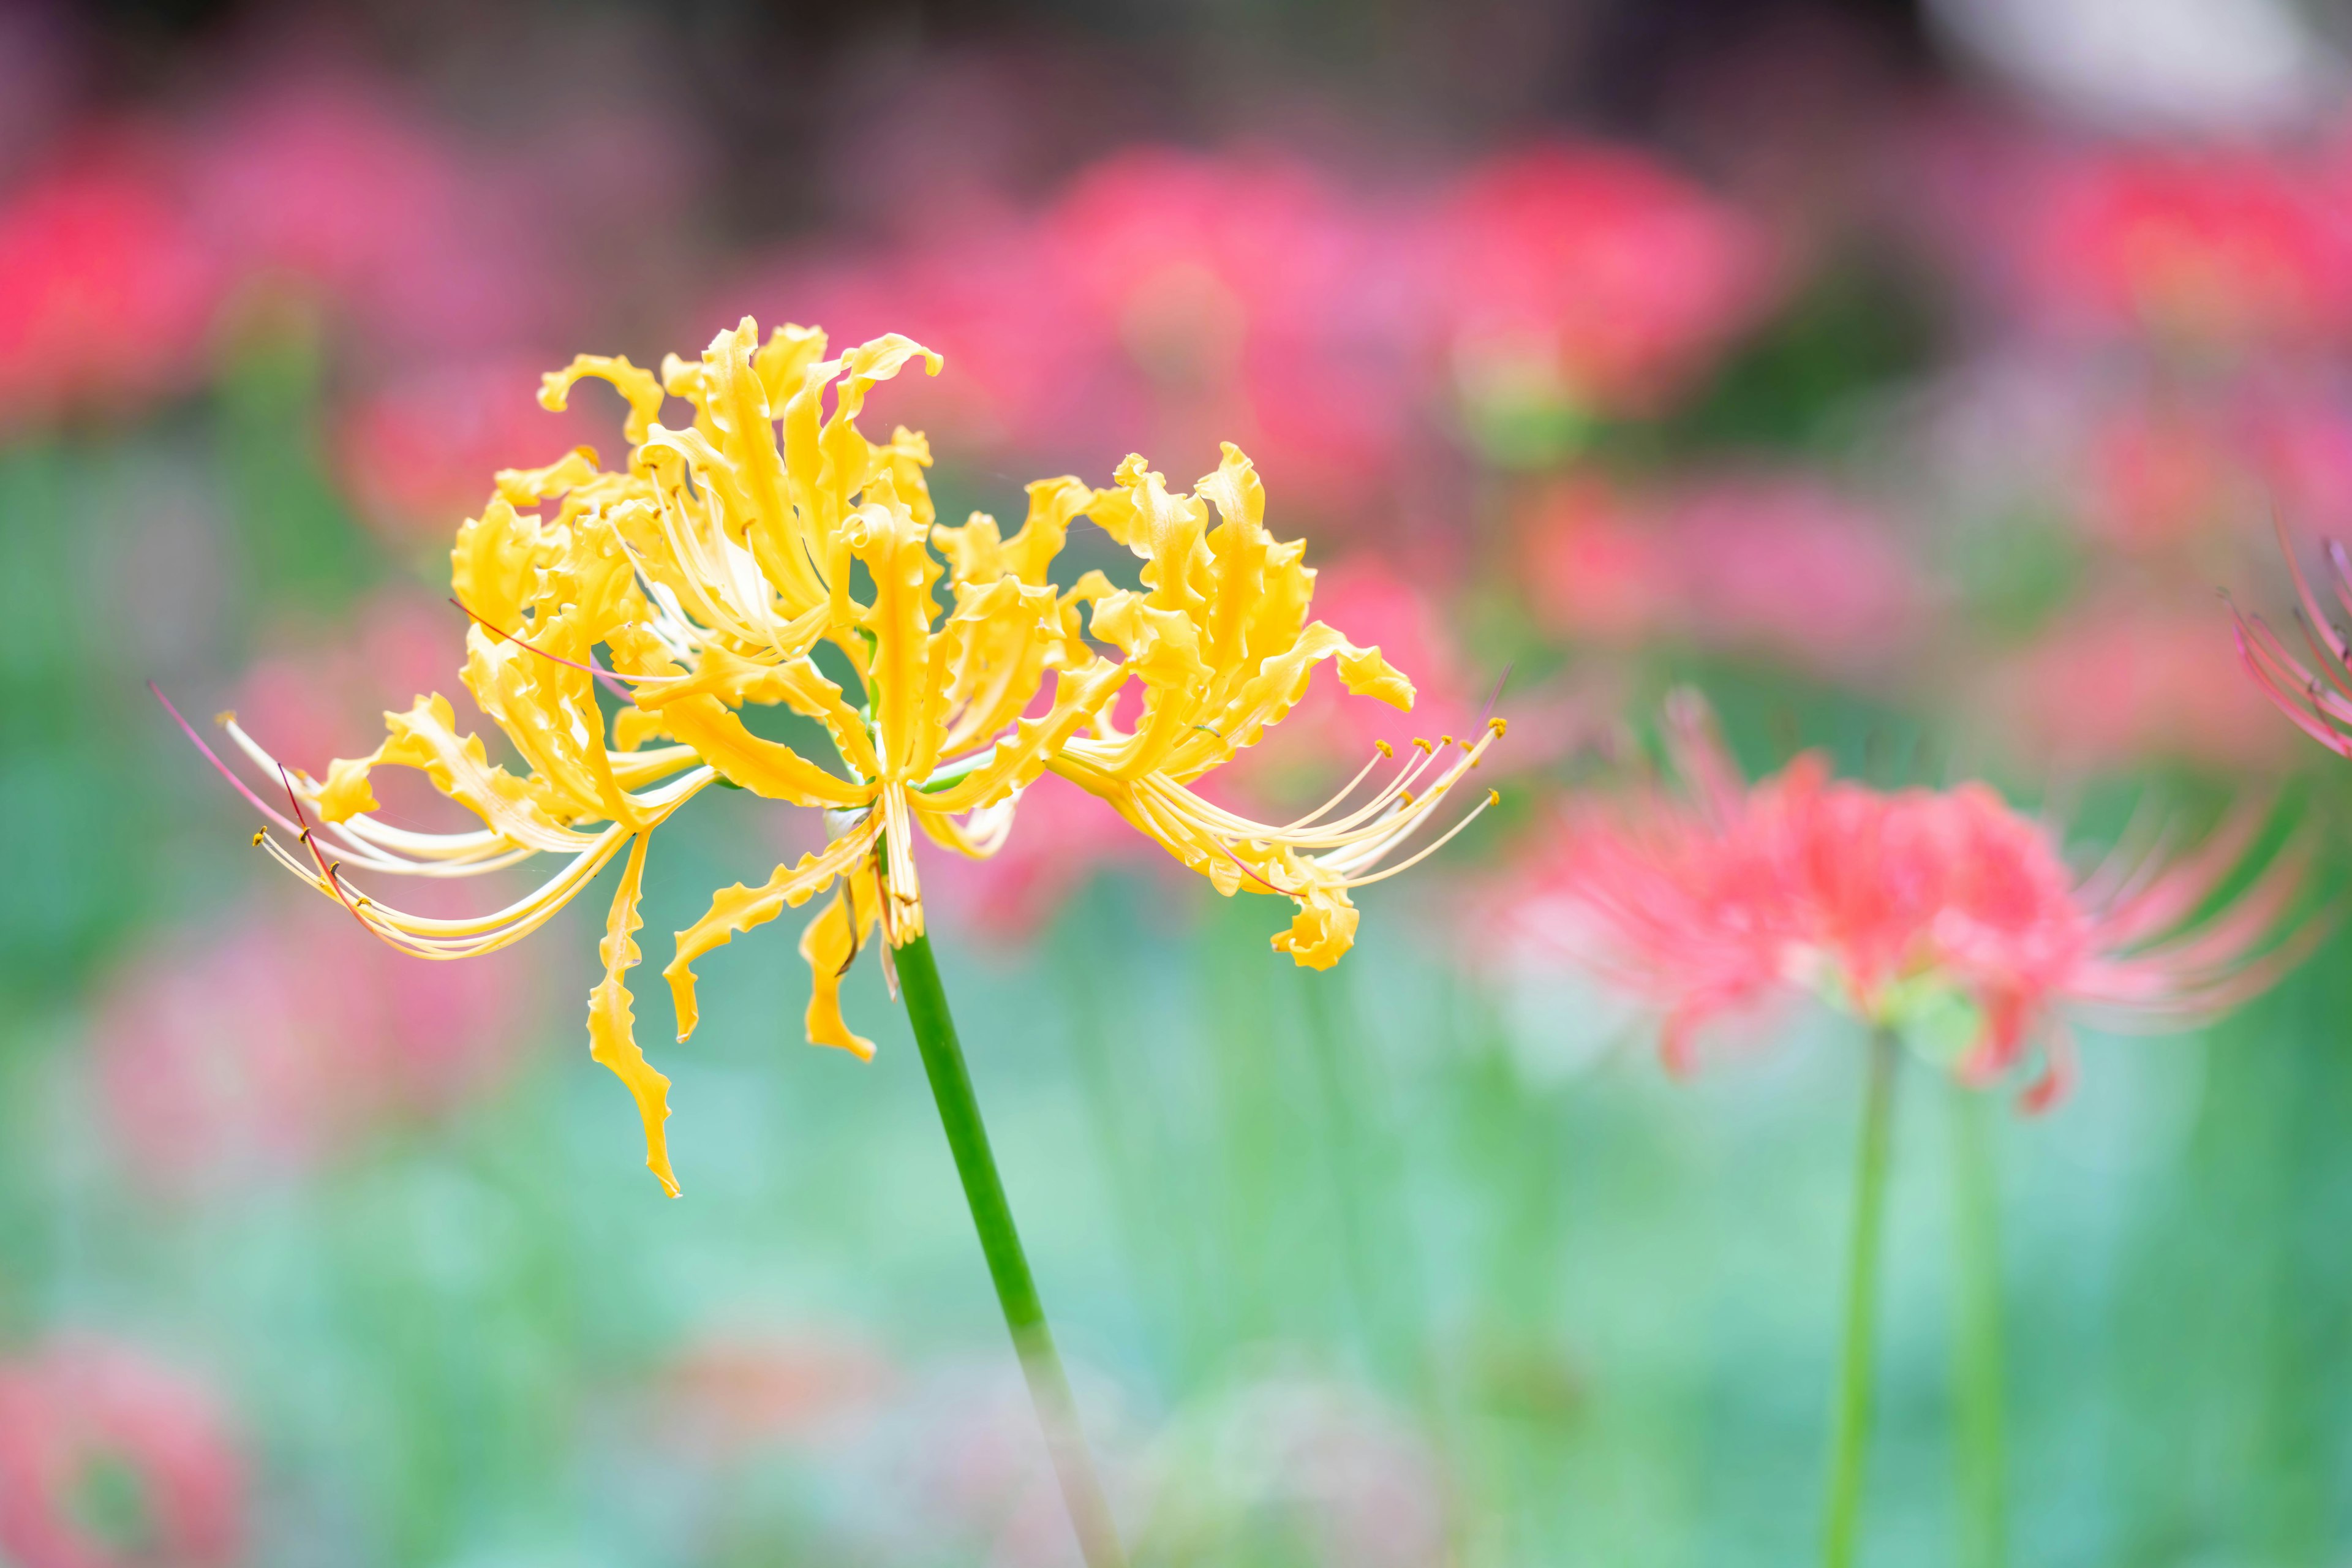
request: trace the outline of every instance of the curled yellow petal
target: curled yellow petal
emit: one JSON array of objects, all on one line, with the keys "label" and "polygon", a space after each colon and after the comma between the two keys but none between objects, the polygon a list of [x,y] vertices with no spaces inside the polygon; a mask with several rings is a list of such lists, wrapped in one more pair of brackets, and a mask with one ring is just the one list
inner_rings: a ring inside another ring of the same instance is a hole
[{"label": "curled yellow petal", "polygon": [[680,1195],[666,1148],[667,1092],[670,1081],[648,1063],[635,1040],[632,997],[624,982],[625,973],[641,956],[632,934],[641,924],[638,909],[644,863],[650,833],[635,834],[599,950],[605,976],[590,994],[589,1023],[593,1058],[612,1070],[628,1089],[641,1115],[647,1147],[646,1163],[670,1197]]},{"label": "curled yellow petal", "polygon": [[331,763],[328,779],[316,799],[321,816],[330,823],[341,823],[356,814],[375,812],[380,808],[368,778],[373,758],[358,759],[335,759]]},{"label": "curled yellow petal", "polygon": [[631,405],[625,426],[625,437],[632,443],[642,442],[660,416],[666,395],[659,382],[650,371],[634,364],[625,356],[577,355],[564,370],[544,374],[538,399],[542,407],[556,413],[566,409],[569,390],[580,379],[593,377],[608,381]]},{"label": "curled yellow petal", "polygon": [[1320,970],[1331,968],[1352,946],[1360,916],[1342,886],[1319,880],[1291,894],[1297,901],[1297,910],[1289,928],[1270,940],[1274,950],[1289,952],[1298,966]]},{"label": "curled yellow petal", "polygon": [[1350,693],[1380,700],[1402,710],[1411,710],[1417,693],[1411,680],[1387,662],[1378,646],[1364,648],[1350,647],[1338,655],[1337,665],[1342,682]]},{"label": "curled yellow petal", "polygon": [[854,830],[789,868],[779,866],[767,882],[756,889],[739,884],[715,893],[709,910],[689,927],[676,933],[676,955],[663,972],[672,989],[681,1042],[688,1037],[699,1018],[692,963],[739,935],[776,918],[785,908],[800,906],[825,888],[835,878],[855,868],[870,850],[882,827],[882,813],[874,812]]},{"label": "curled yellow petal", "polygon": [[845,879],[831,902],[806,926],[799,941],[799,952],[811,968],[812,994],[805,1016],[805,1034],[810,1044],[845,1049],[863,1060],[873,1058],[874,1042],[849,1030],[840,1009],[839,992],[842,982],[864,942],[877,922],[880,895],[872,872],[862,870]]}]

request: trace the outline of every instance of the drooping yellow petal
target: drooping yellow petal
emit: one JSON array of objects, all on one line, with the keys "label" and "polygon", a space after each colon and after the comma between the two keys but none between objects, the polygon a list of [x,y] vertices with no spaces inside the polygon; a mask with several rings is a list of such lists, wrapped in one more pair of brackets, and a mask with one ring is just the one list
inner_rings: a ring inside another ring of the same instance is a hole
[{"label": "drooping yellow petal", "polygon": [[593,1058],[612,1070],[628,1089],[639,1110],[646,1142],[646,1163],[670,1197],[680,1195],[666,1147],[667,1092],[670,1081],[647,1062],[634,1038],[632,999],[623,976],[641,956],[632,933],[642,924],[638,912],[643,869],[650,832],[640,832],[635,837],[599,951],[605,970],[603,981],[590,993],[589,1025]]},{"label": "drooping yellow petal", "polygon": [[625,356],[577,355],[564,370],[544,374],[539,398],[541,405],[554,413],[566,409],[569,391],[577,381],[592,376],[610,383],[628,403],[630,411],[625,425],[625,435],[631,443],[642,442],[660,416],[665,399],[664,390],[651,372],[632,363]]},{"label": "drooping yellow petal", "polygon": [[791,867],[778,866],[769,880],[757,889],[740,884],[715,893],[709,910],[689,927],[676,933],[677,953],[663,973],[671,986],[681,1042],[689,1037],[699,1018],[692,963],[739,935],[776,918],[785,908],[801,906],[837,878],[856,868],[870,852],[883,826],[880,812],[874,812],[854,830]]},{"label": "drooping yellow petal", "polygon": [[[1289,952],[1297,966],[1320,970],[1331,968],[1352,946],[1360,916],[1339,879],[1315,877],[1289,891],[1298,905],[1290,928],[1270,939],[1275,951]],[[1295,873],[1300,869],[1297,857],[1291,857],[1290,868]]]},{"label": "drooping yellow petal", "polygon": [[810,1044],[843,1049],[863,1060],[870,1060],[876,1049],[872,1041],[849,1030],[840,1009],[840,985],[865,940],[877,924],[881,896],[870,868],[862,868],[845,879],[834,898],[803,931],[797,949],[812,972],[812,995],[805,1013],[805,1036]]}]

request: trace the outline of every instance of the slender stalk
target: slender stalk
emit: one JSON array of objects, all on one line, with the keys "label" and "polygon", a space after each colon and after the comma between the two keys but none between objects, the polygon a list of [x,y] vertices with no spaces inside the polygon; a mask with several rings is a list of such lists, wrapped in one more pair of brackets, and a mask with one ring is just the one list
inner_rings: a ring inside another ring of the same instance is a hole
[{"label": "slender stalk", "polygon": [[1898,1047],[1891,1032],[1882,1029],[1872,1034],[1858,1159],[1844,1322],[1832,1442],[1823,1559],[1826,1568],[1852,1568],[1857,1542],[1872,1403],[1875,1312]]},{"label": "slender stalk", "polygon": [[1955,1401],[1958,1476],[1961,1501],[1961,1562],[1969,1568],[2002,1568],[2007,1546],[2001,1280],[1999,1249],[1997,1185],[1984,1095],[1965,1086],[1952,1088],[1957,1296],[1952,1373]]},{"label": "slender stalk", "polygon": [[1055,1347],[996,1165],[928,937],[919,936],[894,952],[897,973],[911,1025],[1004,1318],[1024,1374],[1081,1551],[1088,1568],[1124,1568],[1126,1558],[1083,1435],[1069,1383]]}]

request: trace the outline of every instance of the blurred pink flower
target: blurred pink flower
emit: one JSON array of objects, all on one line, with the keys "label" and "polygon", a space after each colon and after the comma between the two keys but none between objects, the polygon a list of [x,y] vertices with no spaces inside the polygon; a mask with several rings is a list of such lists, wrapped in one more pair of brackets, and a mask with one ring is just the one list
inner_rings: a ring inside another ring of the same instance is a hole
[{"label": "blurred pink flower", "polygon": [[538,978],[526,955],[509,952],[476,964],[435,963],[396,953],[331,910],[300,904],[215,921],[204,932],[180,932],[133,956],[108,984],[94,1026],[93,1057],[105,1115],[135,1174],[154,1190],[173,1194],[250,1175],[301,1173],[333,1157],[389,1121],[445,1114],[499,1083],[531,1037]]},{"label": "blurred pink flower", "polygon": [[[413,587],[381,588],[345,615],[342,630],[329,643],[303,639],[289,647],[282,637],[248,668],[234,704],[248,732],[266,739],[285,755],[342,756],[364,751],[381,729],[383,710],[407,708],[417,696],[448,687],[449,649],[463,643],[468,621],[460,609]],[[471,698],[461,688],[449,698],[461,721],[472,711]],[[427,789],[417,799],[437,798]]]},{"label": "blurred pink flower", "polygon": [[589,427],[575,413],[549,414],[535,400],[540,375],[548,367],[533,359],[510,357],[441,364],[393,378],[343,409],[335,445],[337,463],[345,488],[365,520],[396,540],[446,539],[463,520],[477,514],[487,500],[490,476],[500,468],[549,462],[586,440]]},{"label": "blurred pink flower", "polygon": [[2238,814],[2193,855],[2169,858],[2162,843],[2130,842],[2087,878],[2069,872],[2048,829],[2013,811],[1984,784],[1890,792],[1830,778],[1825,759],[1811,753],[1752,787],[1742,776],[1695,693],[1669,704],[1668,737],[1681,787],[1649,784],[1622,798],[1571,806],[1554,851],[1507,902],[1507,921],[1552,936],[1602,974],[1664,1013],[1663,1052],[1677,1070],[1694,1062],[1694,1031],[1711,1019],[1793,991],[1810,991],[1879,1026],[1904,1028],[1962,1005],[1969,1023],[1951,1064],[1965,1082],[1991,1083],[2040,1045],[2043,1065],[2025,1100],[2037,1109],[2063,1090],[2070,1058],[2059,1011],[2082,1008],[2113,1027],[2189,1026],[2221,1013],[2269,984],[2308,950],[2323,922],[2287,932],[2282,920],[2301,894],[2306,867],[2291,847],[2221,911],[2207,911],[2211,897],[2241,869],[2261,826],[2260,813]]},{"label": "blurred pink flower", "polygon": [[2174,552],[2209,540],[2242,540],[2274,511],[2301,516],[2342,517],[2352,506],[2352,399],[2323,383],[2282,374],[2230,380],[2199,388],[2127,388],[2094,409],[2078,462],[2079,503],[2086,527],[2105,542],[2137,552]]},{"label": "blurred pink flower", "polygon": [[[2297,598],[2294,619],[2312,659],[2305,665],[2260,616],[2236,612],[2237,645],[2242,663],[2271,701],[2305,733],[2339,755],[2352,757],[2352,645],[2327,605],[2315,594],[2296,556],[2293,539],[2282,519],[2277,525],[2278,543],[2292,574]],[[2352,613],[2352,553],[2336,539],[2324,540],[2335,607]]]},{"label": "blurred pink flower", "polygon": [[[0,1362],[0,1554],[17,1568],[204,1568],[241,1561],[246,1548],[246,1468],[219,1401],[201,1384],[127,1344],[86,1336],[54,1340],[29,1354]],[[124,1481],[131,1495],[116,1498],[100,1489]],[[117,1507],[128,1517],[105,1517]]]},{"label": "blurred pink flower", "polygon": [[2210,595],[2194,607],[2147,604],[2128,596],[2110,595],[2069,609],[2045,635],[1996,662],[1976,686],[1974,701],[2011,755],[2070,769],[2122,765],[2158,758],[2191,760],[2220,767],[2272,766],[2281,760],[2288,732],[2226,656],[2227,635],[2211,612]]},{"label": "blurred pink flower", "polygon": [[1552,627],[1571,636],[1618,645],[1664,635],[1716,648],[1762,650],[1817,670],[1853,674],[1875,668],[1922,631],[1935,595],[1885,520],[1821,479],[1801,473],[1748,469],[1703,478],[1651,497],[1613,494],[1596,480],[1573,480],[1548,493],[1525,525],[1532,598]]},{"label": "blurred pink flower", "polygon": [[118,408],[188,386],[198,373],[220,291],[222,271],[187,217],[173,184],[168,158],[139,133],[121,129],[90,134],[51,159],[0,200],[0,424],[53,418],[67,411]]},{"label": "blurred pink flower", "polygon": [[1655,413],[1696,377],[1731,338],[1754,322],[1778,292],[1778,262],[1770,237],[1739,211],[1641,152],[1592,143],[1552,142],[1493,157],[1470,171],[1431,217],[1423,281],[1442,339],[1473,401],[1553,400],[1578,413],[1637,416]]},{"label": "blurred pink flower", "polygon": [[958,229],[951,247],[930,252],[916,247],[806,252],[772,261],[721,293],[718,318],[730,320],[748,312],[761,319],[824,324],[836,350],[895,330],[943,354],[951,374],[903,379],[877,393],[881,417],[924,430],[941,447],[1004,458],[1045,454],[1076,468],[1101,460],[1100,447],[1118,426],[1100,409],[1102,349],[1070,306],[1037,226],[1009,213],[992,212]]},{"label": "blurred pink flower", "polygon": [[2072,138],[1990,114],[1946,108],[1925,119],[1911,140],[1901,200],[1921,224],[1926,253],[1971,283],[1988,303],[2027,331],[2074,340],[2145,340],[2204,350],[2292,351],[2336,341],[2352,322],[2352,231],[2343,216],[2344,158],[2261,142],[2129,142]]},{"label": "blurred pink flower", "polygon": [[1406,277],[1368,211],[1305,163],[1276,151],[1241,150],[1213,155],[1143,146],[1113,153],[1079,173],[1042,218],[1065,304],[1082,312],[1119,362],[1158,426],[1146,439],[1120,437],[1140,449],[1211,452],[1224,438],[1250,449],[1270,486],[1296,498],[1298,511],[1350,520],[1376,502],[1395,469],[1412,416]]},{"label": "blurred pink flower", "polygon": [[2336,338],[2352,321],[2352,232],[2320,172],[2285,154],[2254,147],[2100,147],[2052,159],[2019,223],[2025,282],[2035,303],[2062,327],[2095,332],[2138,331],[2200,345],[2292,347]]},{"label": "blurred pink flower", "polygon": [[369,344],[394,358],[480,353],[488,346],[535,340],[553,325],[569,295],[570,273],[533,228],[552,218],[478,155],[471,154],[389,84],[362,71],[298,55],[262,73],[263,84],[230,96],[227,109],[194,136],[193,195],[210,233],[245,279],[318,291]]},{"label": "blurred pink flower", "polygon": [[[499,1082],[528,1040],[539,987],[538,963],[520,949],[479,964],[438,964],[404,956],[306,899],[297,907],[266,906],[198,931],[173,933],[130,959],[107,991],[96,1022],[95,1060],[106,1113],[137,1175],[155,1189],[173,1192],[249,1174],[302,1173],[334,1156],[388,1121],[444,1114]],[[447,648],[464,634],[462,613],[413,590],[388,589],[362,603],[331,649],[303,648],[257,659],[236,697],[247,730],[295,754],[332,756],[364,750],[375,716],[446,685]],[[383,796],[387,818],[411,827],[446,821],[449,808],[423,779],[403,779]]]}]

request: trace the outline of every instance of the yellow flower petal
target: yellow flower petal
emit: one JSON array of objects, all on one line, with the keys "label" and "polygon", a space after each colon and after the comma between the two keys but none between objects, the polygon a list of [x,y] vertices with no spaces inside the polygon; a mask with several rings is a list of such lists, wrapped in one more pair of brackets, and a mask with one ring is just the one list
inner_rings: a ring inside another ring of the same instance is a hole
[{"label": "yellow flower petal", "polygon": [[638,909],[644,863],[650,835],[641,831],[635,837],[599,950],[604,967],[604,978],[590,994],[589,1024],[593,1058],[618,1076],[635,1101],[645,1131],[647,1165],[670,1197],[680,1195],[666,1148],[667,1092],[670,1080],[649,1065],[634,1039],[632,997],[622,978],[641,955],[632,934],[641,924]]},{"label": "yellow flower petal", "polygon": [[872,1041],[849,1030],[839,1006],[840,985],[865,939],[877,923],[880,895],[871,870],[862,870],[845,879],[834,899],[803,931],[797,948],[812,972],[812,994],[804,1018],[806,1037],[810,1044],[844,1049],[862,1060],[870,1060],[876,1049]]},{"label": "yellow flower petal", "polygon": [[692,963],[739,935],[776,918],[785,908],[801,906],[837,878],[854,869],[870,852],[882,829],[881,813],[870,814],[857,828],[790,868],[779,866],[767,882],[756,889],[739,884],[715,893],[709,910],[691,926],[676,933],[677,953],[663,973],[671,986],[678,1026],[678,1040],[687,1040],[699,1019]]}]

